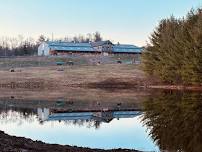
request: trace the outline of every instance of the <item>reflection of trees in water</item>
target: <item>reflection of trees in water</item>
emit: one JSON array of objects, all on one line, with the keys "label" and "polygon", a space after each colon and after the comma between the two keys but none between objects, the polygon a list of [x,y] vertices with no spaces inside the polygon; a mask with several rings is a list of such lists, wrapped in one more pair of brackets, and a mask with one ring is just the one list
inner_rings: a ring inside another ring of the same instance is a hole
[{"label": "reflection of trees in water", "polygon": [[[21,108],[15,107],[7,107],[3,106],[5,107],[0,107],[0,124],[15,123],[19,124],[17,125],[22,125],[23,122],[27,122],[30,123],[35,121],[37,117],[36,110],[36,109]],[[73,124],[74,125],[83,126],[87,126],[85,127],[91,128],[93,127],[97,129],[100,127],[101,123],[102,122],[92,119],[83,120],[77,119],[79,120],[63,120],[58,122],[64,122],[64,124],[69,125]],[[39,121],[39,124],[43,125],[44,123],[44,121],[37,120]]]},{"label": "reflection of trees in water", "polygon": [[24,122],[23,121],[29,122],[33,122],[35,120],[36,112],[35,113],[34,109],[21,108],[13,107],[6,108],[4,107],[5,108],[0,108],[0,122],[1,124],[14,123],[18,123],[18,125],[20,125]]},{"label": "reflection of trees in water", "polygon": [[153,97],[144,103],[145,116],[144,114],[143,119],[143,123],[150,129],[150,134],[153,139],[157,143],[161,150],[176,151],[194,152],[198,152],[202,150],[202,94],[196,93],[182,93],[178,92],[172,93],[164,93],[158,97]]},{"label": "reflection of trees in water", "polygon": [[79,126],[87,126],[87,128],[92,128],[93,127],[97,129],[99,129],[99,128],[101,124],[101,123],[102,122],[91,119],[89,120],[81,120],[77,119],[79,120],[64,120],[64,124],[69,125],[74,124],[72,125]]}]

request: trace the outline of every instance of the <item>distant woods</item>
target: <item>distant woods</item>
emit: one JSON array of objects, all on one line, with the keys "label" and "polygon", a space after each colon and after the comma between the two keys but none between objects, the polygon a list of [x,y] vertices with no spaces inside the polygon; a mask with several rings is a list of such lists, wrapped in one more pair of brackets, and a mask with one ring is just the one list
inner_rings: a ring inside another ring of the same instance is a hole
[{"label": "distant woods", "polygon": [[32,55],[36,54],[38,47],[39,42],[36,42],[33,38],[29,38],[25,39],[23,36],[19,36],[14,38],[8,37],[1,37],[0,40],[0,56],[17,56],[28,55]]},{"label": "distant woods", "polygon": [[[24,38],[24,37],[20,35],[17,37],[12,37],[14,38],[8,37],[1,37],[0,40],[0,57],[9,56],[21,56],[32,55],[36,55],[37,53],[38,47],[40,44],[41,43],[45,41],[50,41],[53,39],[51,38],[43,36],[45,35],[38,36],[40,37],[36,40],[33,38]],[[58,41],[73,42],[87,42],[85,43],[91,42],[95,42],[103,40],[103,39],[100,33],[98,32],[94,32],[96,33],[90,34],[90,33],[85,36],[81,35],[72,37],[65,36],[67,37],[56,39],[54,39],[54,41]]]},{"label": "distant woods", "polygon": [[177,19],[172,16],[168,19],[162,20],[159,25],[153,33],[150,38],[150,43],[146,48],[143,54],[143,62],[144,70],[150,75],[156,76],[165,82],[171,84],[202,84],[202,8],[197,10],[192,10],[188,13],[186,17],[181,19]]}]

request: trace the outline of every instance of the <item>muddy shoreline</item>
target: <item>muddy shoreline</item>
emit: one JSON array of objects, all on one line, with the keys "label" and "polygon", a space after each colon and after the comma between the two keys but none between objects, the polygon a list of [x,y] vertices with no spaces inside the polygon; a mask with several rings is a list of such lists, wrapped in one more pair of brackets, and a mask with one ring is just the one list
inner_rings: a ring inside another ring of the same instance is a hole
[{"label": "muddy shoreline", "polygon": [[0,88],[15,89],[48,89],[55,88],[59,89],[70,88],[79,88],[96,89],[94,88],[101,89],[135,89],[139,88],[148,89],[156,89],[175,90],[179,90],[198,91],[202,91],[202,86],[195,86],[175,85],[167,85],[159,84],[157,85],[147,84],[147,81],[139,80],[135,82],[136,81],[123,81],[112,79],[108,79],[100,82],[80,83],[69,84],[65,84],[61,86],[58,86],[58,84],[54,84],[50,82],[51,83],[46,83],[38,81],[32,80],[34,81],[18,82],[14,82],[14,81],[7,83],[0,83]]},{"label": "muddy shoreline", "polygon": [[202,86],[190,86],[176,85],[151,85],[149,86],[146,87],[152,89],[157,89],[172,90],[176,90],[181,91],[179,90],[184,91],[202,91]]},{"label": "muddy shoreline", "polygon": [[2,152],[42,152],[48,151],[49,152],[139,152],[141,151],[122,149],[105,150],[99,149],[94,149],[78,147],[74,146],[70,146],[66,145],[66,146],[54,144],[47,144],[40,141],[35,141],[21,137],[10,136],[1,131],[0,132],[0,147]]}]

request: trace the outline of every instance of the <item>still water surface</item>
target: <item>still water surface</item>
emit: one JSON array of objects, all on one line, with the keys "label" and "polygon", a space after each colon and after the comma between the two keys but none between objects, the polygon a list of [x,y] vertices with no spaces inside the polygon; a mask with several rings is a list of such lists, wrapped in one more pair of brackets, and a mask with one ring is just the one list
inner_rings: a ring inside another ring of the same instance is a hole
[{"label": "still water surface", "polygon": [[[63,121],[52,120],[46,121],[42,123],[39,119],[39,115],[34,114],[26,117],[23,116],[23,114],[12,110],[10,110],[5,113],[1,113],[0,118],[0,130],[4,131],[10,135],[12,135],[30,138],[34,140],[39,140],[43,141],[47,143],[52,143],[74,145],[86,147],[97,148],[102,148],[106,149],[113,148],[133,148],[141,150],[149,151],[153,150],[158,150],[158,147],[153,143],[152,139],[148,136],[148,132],[146,132],[146,127],[143,127],[141,120],[142,114],[136,116],[126,116],[126,118],[120,118],[120,119],[115,118],[109,122],[95,122],[95,120],[91,120],[87,121],[83,120],[61,120]],[[128,117],[133,117],[131,118],[127,118]]]},{"label": "still water surface", "polygon": [[145,151],[158,151],[162,150],[175,151],[182,151],[189,152],[187,151],[199,152],[202,148],[202,93],[196,93],[168,92],[164,92],[160,94],[146,97],[143,102],[141,111],[129,111],[93,112],[90,111],[86,112],[69,112],[63,111],[58,112],[51,109],[38,106],[37,108],[30,109],[15,107],[14,105],[10,106],[1,104],[0,123],[0,130],[4,131],[10,135],[25,137],[35,140],[40,140],[47,143],[52,143],[73,145],[85,147],[110,149],[113,148],[127,148]]}]

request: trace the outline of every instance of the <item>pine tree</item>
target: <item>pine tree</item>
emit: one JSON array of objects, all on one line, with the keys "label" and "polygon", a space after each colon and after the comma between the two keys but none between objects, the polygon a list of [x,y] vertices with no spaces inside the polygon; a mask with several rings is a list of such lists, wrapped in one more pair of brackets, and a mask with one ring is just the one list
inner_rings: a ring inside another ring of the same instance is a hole
[{"label": "pine tree", "polygon": [[162,80],[167,83],[174,84],[180,84],[178,83],[187,84],[202,84],[202,12],[200,8],[196,11],[192,10],[188,13],[187,18],[177,19],[173,16],[168,19],[162,20],[159,25],[156,29],[151,36],[150,41],[151,42],[146,48],[143,54],[143,63],[144,69],[149,75],[153,75],[158,77]]}]

